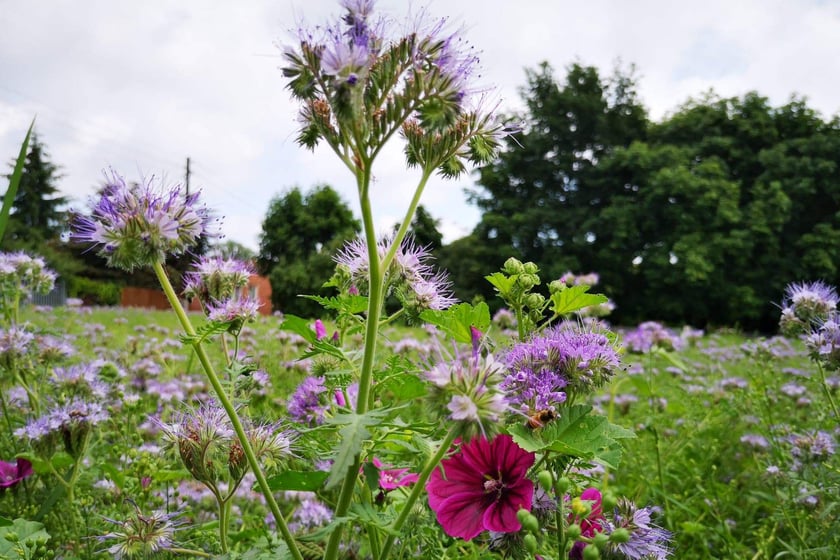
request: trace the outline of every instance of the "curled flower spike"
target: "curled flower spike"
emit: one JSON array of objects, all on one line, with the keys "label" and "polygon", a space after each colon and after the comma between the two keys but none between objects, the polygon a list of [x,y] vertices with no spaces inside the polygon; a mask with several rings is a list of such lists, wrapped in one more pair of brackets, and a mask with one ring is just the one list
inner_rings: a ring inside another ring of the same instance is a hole
[{"label": "curled flower spike", "polygon": [[234,259],[227,259],[220,257],[201,257],[194,265],[194,269],[184,275],[184,295],[189,298],[197,298],[205,307],[213,301],[224,301],[234,297],[239,289],[246,286],[250,277],[254,272],[253,266],[248,263]]},{"label": "curled flower spike", "polygon": [[105,520],[116,526],[114,530],[95,538],[104,543],[113,543],[105,550],[116,559],[149,558],[155,555],[177,547],[175,540],[175,533],[183,524],[183,520],[178,519],[183,512],[168,513],[160,510],[155,511],[148,515],[143,515],[138,507],[132,502],[136,511],[128,518],[122,521],[105,518]]},{"label": "curled flower spike", "polygon": [[499,147],[501,139],[514,130],[497,121],[494,115],[496,106],[486,103],[486,95],[473,103],[474,94],[483,90],[475,84],[479,60],[476,52],[459,31],[448,30],[447,19],[427,19],[425,12],[406,25],[396,25],[393,19],[376,16],[372,0],[342,1],[345,14],[340,20],[326,26],[297,30],[297,45],[285,49],[286,66],[282,68],[293,96],[301,101],[299,144],[312,148],[324,140],[343,157],[348,166],[359,168],[374,158],[383,144],[400,131],[406,143],[405,151],[408,165],[417,165],[430,172],[436,169],[445,177],[457,176],[466,170],[465,162],[484,163],[490,160]]},{"label": "curled flower spike", "polygon": [[74,215],[72,239],[82,243],[91,243],[110,266],[131,271],[136,268],[163,262],[167,255],[179,255],[194,246],[202,235],[207,235],[210,218],[207,209],[198,203],[199,192],[184,196],[179,187],[156,186],[154,177],[143,184],[127,184],[123,177],[112,171],[98,201],[92,204],[90,216]]}]

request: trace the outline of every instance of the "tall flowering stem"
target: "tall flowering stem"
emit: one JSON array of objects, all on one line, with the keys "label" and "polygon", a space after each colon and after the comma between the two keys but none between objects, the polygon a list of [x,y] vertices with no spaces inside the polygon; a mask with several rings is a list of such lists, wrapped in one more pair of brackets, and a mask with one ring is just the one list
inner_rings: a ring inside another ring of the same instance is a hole
[{"label": "tall flowering stem", "polygon": [[[288,547],[292,557],[296,560],[304,560],[279,508],[253,449],[245,432],[243,425],[218,376],[205,350],[200,343],[193,343],[193,348],[221,405],[229,417],[234,430],[249,464],[255,476],[268,505],[275,519],[276,525]],[[160,261],[155,261],[152,266],[164,292],[184,331],[189,337],[196,337],[196,332],[185,311]]]}]

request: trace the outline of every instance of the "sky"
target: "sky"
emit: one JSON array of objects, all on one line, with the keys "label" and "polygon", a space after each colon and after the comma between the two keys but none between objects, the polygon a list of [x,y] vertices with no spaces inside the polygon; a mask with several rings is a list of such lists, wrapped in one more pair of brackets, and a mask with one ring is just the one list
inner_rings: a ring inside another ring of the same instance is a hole
[{"label": "sky", "polygon": [[[326,147],[309,151],[295,144],[298,106],[289,96],[282,73],[282,47],[294,44],[294,31],[301,23],[311,26],[332,21],[342,14],[337,0],[146,0],[139,2],[104,0],[0,0],[0,157],[13,160],[33,116],[37,131],[62,175],[56,186],[82,210],[110,167],[131,181],[156,176],[167,184],[184,182],[186,159],[190,158],[192,190],[200,188],[206,204],[223,218],[225,237],[257,250],[262,222],[271,199],[299,186],[304,192],[321,183],[334,187],[358,216],[358,205],[353,176]],[[569,2],[562,0],[378,0],[376,9],[399,20],[424,8],[432,16],[445,17],[481,55],[481,86],[494,89],[502,112],[521,110],[520,88],[525,84],[525,70],[549,61],[559,78],[570,63],[593,65],[607,76],[618,63],[636,65],[640,98],[655,121],[710,89],[722,96],[740,96],[754,89],[779,106],[796,93],[827,118],[840,112],[840,1],[710,0],[699,2],[596,0]],[[383,232],[402,218],[419,176],[405,167],[398,140],[375,163],[372,201],[377,229]],[[447,243],[469,233],[481,216],[467,201],[464,189],[475,188],[475,173],[453,180],[434,179],[426,188],[421,202],[438,221]]]}]

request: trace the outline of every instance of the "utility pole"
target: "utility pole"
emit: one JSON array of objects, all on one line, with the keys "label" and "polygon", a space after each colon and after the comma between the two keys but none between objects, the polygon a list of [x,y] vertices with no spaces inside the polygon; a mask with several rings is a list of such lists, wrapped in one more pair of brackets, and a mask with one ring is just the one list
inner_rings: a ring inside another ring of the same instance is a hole
[{"label": "utility pole", "polygon": [[190,178],[191,174],[190,163],[190,157],[187,157],[186,160],[185,186],[185,196],[189,198],[190,192]]}]

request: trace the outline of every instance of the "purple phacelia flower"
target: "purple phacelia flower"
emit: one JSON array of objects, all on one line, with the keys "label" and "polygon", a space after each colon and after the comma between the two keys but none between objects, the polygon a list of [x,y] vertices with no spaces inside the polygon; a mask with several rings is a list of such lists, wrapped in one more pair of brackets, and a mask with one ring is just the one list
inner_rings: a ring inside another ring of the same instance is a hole
[{"label": "purple phacelia flower", "polygon": [[202,257],[193,265],[193,269],[184,275],[184,295],[189,298],[197,298],[205,306],[214,301],[223,301],[234,297],[241,288],[247,286],[250,276],[254,274],[254,267],[249,263],[235,259],[228,259],[221,257]]},{"label": "purple phacelia flower", "polygon": [[82,243],[89,243],[98,248],[98,254],[106,259],[109,266],[131,271],[137,268],[163,262],[167,255],[180,255],[196,244],[201,236],[208,234],[209,214],[206,208],[199,205],[199,192],[184,196],[179,187],[165,188],[155,185],[155,178],[150,179],[144,184],[127,184],[124,178],[112,171],[98,201],[91,203],[91,216],[74,215],[72,239]]},{"label": "purple phacelia flower", "polygon": [[574,323],[565,323],[551,329],[525,342],[519,343],[509,350],[505,358],[509,373],[502,385],[508,396],[509,401],[527,414],[545,409],[552,410],[566,401],[566,392],[585,393],[601,386],[611,378],[620,363],[616,347],[604,333],[597,330],[590,331]]},{"label": "purple phacelia flower", "polygon": [[832,287],[820,281],[811,282],[793,283],[787,286],[781,308],[780,328],[784,334],[791,336],[806,332],[816,323],[824,321],[831,313],[837,309],[838,297],[836,290]]},{"label": "purple phacelia flower", "polygon": [[323,424],[328,409],[327,398],[327,390],[324,377],[310,377],[304,379],[288,400],[287,407],[289,415],[294,421],[311,426]]}]

